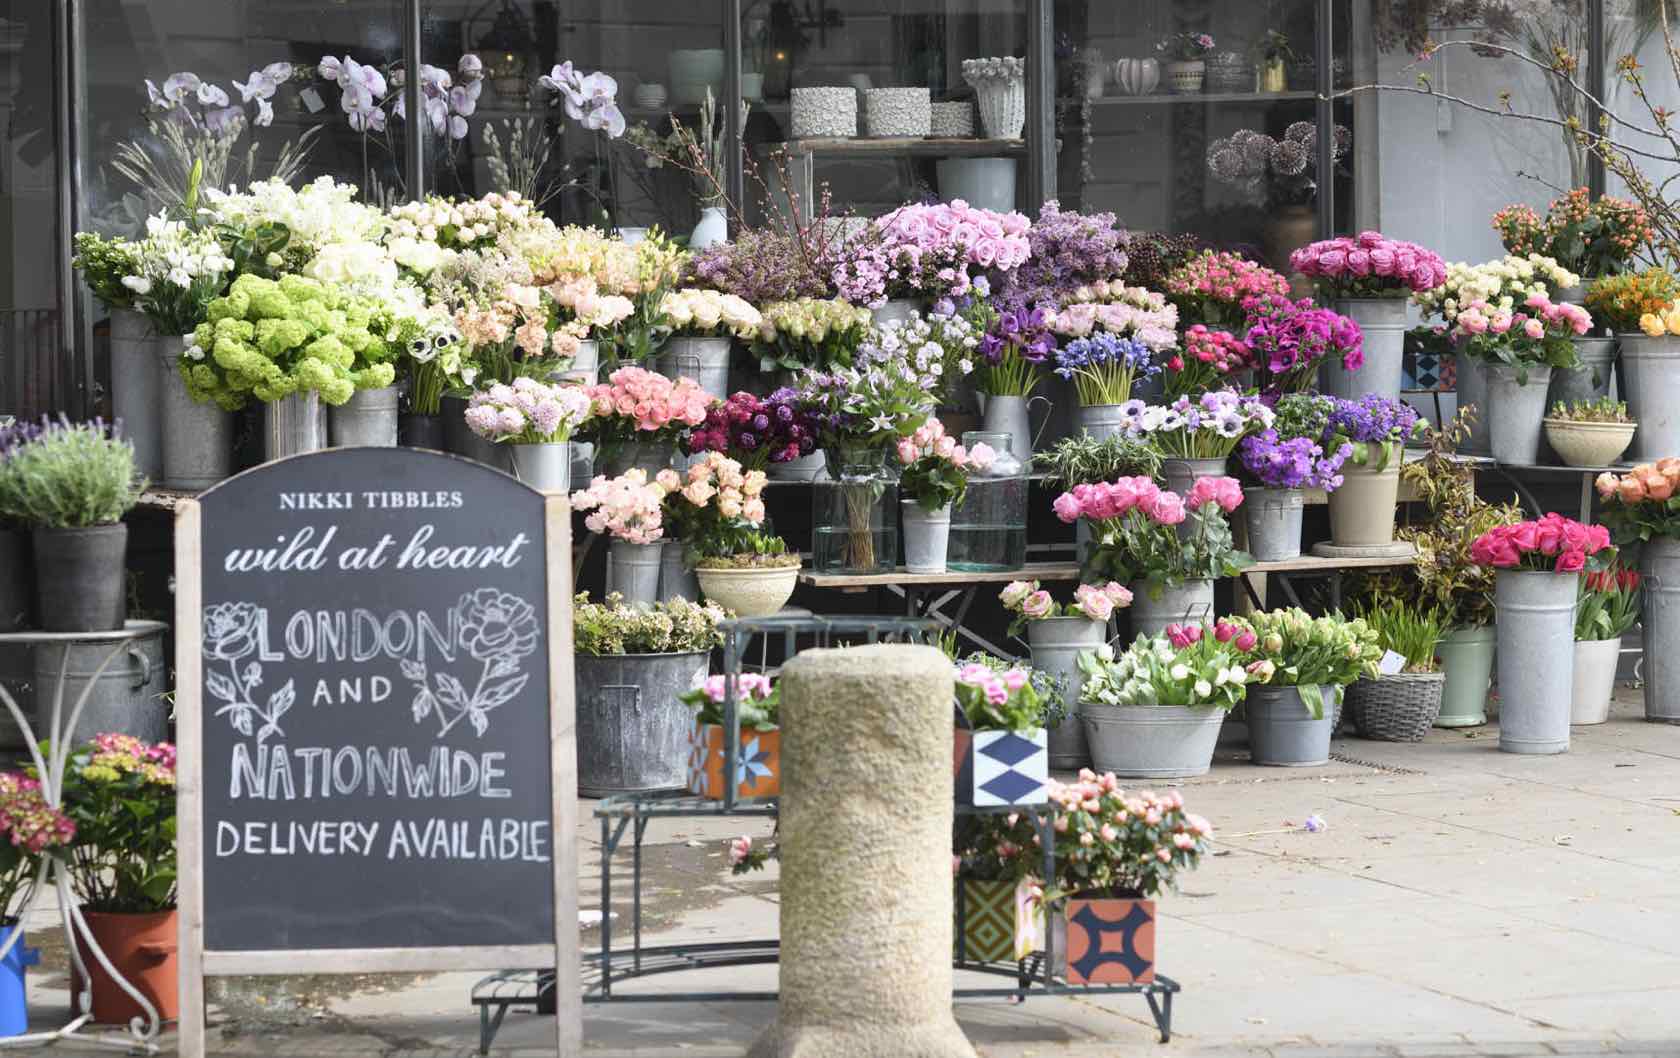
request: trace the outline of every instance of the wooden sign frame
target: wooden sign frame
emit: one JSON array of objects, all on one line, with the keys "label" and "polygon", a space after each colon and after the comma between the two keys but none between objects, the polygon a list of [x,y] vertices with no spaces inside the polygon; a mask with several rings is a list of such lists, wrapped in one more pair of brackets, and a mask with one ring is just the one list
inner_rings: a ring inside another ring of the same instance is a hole
[{"label": "wooden sign frame", "polygon": [[201,1058],[206,1054],[205,977],[234,975],[548,969],[554,970],[556,1047],[562,1057],[579,1054],[582,1043],[582,978],[578,920],[577,781],[572,593],[571,508],[563,493],[544,496],[552,822],[553,921],[556,934],[550,942],[505,946],[206,952],[204,945],[204,806],[201,507],[197,500],[183,500],[176,509],[174,547],[175,556],[177,777],[179,889],[179,1056]]}]

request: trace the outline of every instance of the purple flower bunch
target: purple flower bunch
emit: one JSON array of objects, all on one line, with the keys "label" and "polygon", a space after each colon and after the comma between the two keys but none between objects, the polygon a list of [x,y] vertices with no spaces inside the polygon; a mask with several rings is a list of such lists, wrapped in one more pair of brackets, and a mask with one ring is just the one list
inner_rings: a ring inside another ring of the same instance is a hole
[{"label": "purple flower bunch", "polygon": [[1161,366],[1153,361],[1153,350],[1142,341],[1098,330],[1089,337],[1077,338],[1054,352],[1055,374],[1075,383],[1080,402],[1084,406],[1125,403],[1130,397],[1132,388],[1138,380],[1150,378],[1162,371]]},{"label": "purple flower bunch", "polygon": [[[1403,443],[1415,434],[1419,421],[1418,413],[1408,403],[1374,394],[1368,394],[1356,401],[1337,398],[1325,431],[1325,445],[1349,443],[1359,445]],[[1356,450],[1353,457],[1356,462],[1363,462]]]},{"label": "purple flower bunch", "polygon": [[1344,370],[1355,371],[1364,364],[1362,331],[1354,320],[1331,310],[1315,306],[1309,298],[1296,301],[1274,294],[1245,298],[1242,305],[1246,315],[1245,343],[1267,373],[1267,393],[1274,395],[1311,389],[1319,364],[1331,356],[1339,357]]},{"label": "purple flower bunch", "polygon": [[1343,463],[1354,453],[1350,443],[1339,444],[1327,454],[1323,446],[1310,438],[1300,436],[1281,441],[1275,428],[1244,438],[1240,447],[1241,460],[1245,468],[1265,487],[1287,489],[1316,488],[1333,491],[1341,486],[1344,478],[1340,472]]},{"label": "purple flower bunch", "polygon": [[1057,200],[1047,200],[1027,234],[1031,257],[1007,276],[999,292],[999,308],[1009,312],[1039,306],[1058,306],[1075,288],[1102,280],[1112,280],[1126,273],[1129,233],[1117,227],[1115,214],[1108,212],[1085,214],[1061,211]]},{"label": "purple flower bunch", "polygon": [[1347,298],[1403,296],[1412,293],[1420,293],[1442,285],[1446,278],[1446,265],[1438,254],[1414,243],[1390,239],[1375,231],[1365,231],[1354,237],[1341,237],[1313,242],[1292,252],[1290,259],[1291,269],[1315,280],[1322,293],[1330,297]]},{"label": "purple flower bunch", "polygon": [[1056,348],[1056,336],[1047,328],[1050,316],[1042,307],[1002,312],[980,343],[979,350],[989,364],[996,365],[1012,354],[1032,364],[1042,364],[1053,354]]},{"label": "purple flower bunch", "polygon": [[816,425],[800,400],[796,390],[784,386],[763,399],[746,392],[737,392],[722,403],[714,405],[708,413],[706,421],[691,432],[687,440],[687,450],[691,455],[711,451],[731,456],[748,469],[761,469],[767,463],[783,463],[808,455],[816,448]]},{"label": "purple flower bunch", "polygon": [[1024,264],[1032,250],[1027,235],[1031,223],[1020,213],[1000,213],[972,207],[960,199],[947,203],[905,205],[876,221],[845,247],[832,275],[842,296],[855,304],[877,306],[891,297],[940,297],[967,293],[972,281],[970,270],[1009,272]]}]

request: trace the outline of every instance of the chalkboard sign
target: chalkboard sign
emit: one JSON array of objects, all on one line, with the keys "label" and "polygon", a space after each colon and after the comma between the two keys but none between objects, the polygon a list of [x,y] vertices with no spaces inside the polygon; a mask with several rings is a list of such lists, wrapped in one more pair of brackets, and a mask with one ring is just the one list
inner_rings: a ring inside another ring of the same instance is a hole
[{"label": "chalkboard sign", "polygon": [[[305,971],[554,965],[559,937],[575,937],[575,874],[573,772],[569,561],[565,502],[472,461],[407,449],[358,447],[291,458],[242,474],[205,493],[179,520],[177,551],[180,694],[182,761],[190,776],[182,796],[183,916],[201,934],[205,972],[256,972],[267,965]],[[420,950],[454,953],[446,959],[403,957]],[[557,930],[557,910],[572,919]]]}]

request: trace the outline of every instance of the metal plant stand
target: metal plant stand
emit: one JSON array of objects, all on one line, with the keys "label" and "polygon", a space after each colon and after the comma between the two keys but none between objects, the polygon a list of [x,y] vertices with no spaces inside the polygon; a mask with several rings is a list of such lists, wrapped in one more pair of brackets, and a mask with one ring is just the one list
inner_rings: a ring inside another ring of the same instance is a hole
[{"label": "metal plant stand", "polygon": [[[90,931],[72,889],[67,870],[58,860],[48,857],[28,890],[20,907],[27,906],[49,880],[56,893],[70,961],[83,986],[73,994],[72,1008],[83,1011],[60,1029],[0,1038],[0,1048],[66,1043],[158,1054],[157,1040],[161,1027],[159,1013],[149,1000],[117,971]],[[0,698],[23,734],[40,781],[43,798],[55,809],[62,805],[63,779],[77,723],[90,696],[113,661],[123,654],[131,641],[168,629],[159,621],[128,621],[122,630],[81,633],[20,632],[0,634],[0,642],[60,648],[60,671],[46,735],[50,760],[42,757],[39,740],[28,717],[2,684]],[[92,1019],[92,979],[83,960],[84,945],[111,980],[146,1012],[144,1017],[132,1019],[125,1029],[95,1036],[83,1032]],[[66,716],[64,701],[70,646],[83,643],[110,643],[111,649],[87,682]],[[23,931],[18,927],[0,948],[1,961],[22,938]]]},{"label": "metal plant stand", "polygon": [[[651,819],[714,816],[775,817],[778,807],[773,799],[737,801],[734,777],[740,746],[732,681],[725,681],[724,724],[724,798],[713,800],[678,793],[615,796],[599,802],[594,813],[601,825],[600,950],[584,953],[584,1003],[733,1001],[776,1000],[777,991],[709,991],[624,994],[614,992],[614,985],[659,974],[777,963],[780,943],[773,939],[644,946],[642,940],[643,839]],[[1142,994],[1163,1042],[1170,1040],[1173,997],[1181,986],[1158,974],[1152,983],[1127,985],[1073,984],[1054,973],[1055,937],[1046,927],[1044,950],[1012,963],[969,960],[962,939],[964,905],[958,897],[954,969],[1015,979],[1011,986],[956,988],[952,998],[1012,997],[1023,1000],[1031,994]],[[725,674],[740,674],[744,652],[754,636],[784,636],[785,657],[793,657],[803,637],[819,648],[847,642],[934,642],[944,626],[937,618],[873,618],[771,617],[724,622]],[[480,1054],[486,1056],[510,1009],[553,1014],[553,975],[549,971],[505,971],[483,978],[473,987],[470,1002],[480,1011]],[[614,950],[611,908],[614,881],[613,858],[629,837],[631,860],[630,948]],[[1053,806],[1043,804],[1030,806],[955,806],[959,816],[1019,813],[1033,817],[1044,850],[1046,878],[1054,871]]]}]

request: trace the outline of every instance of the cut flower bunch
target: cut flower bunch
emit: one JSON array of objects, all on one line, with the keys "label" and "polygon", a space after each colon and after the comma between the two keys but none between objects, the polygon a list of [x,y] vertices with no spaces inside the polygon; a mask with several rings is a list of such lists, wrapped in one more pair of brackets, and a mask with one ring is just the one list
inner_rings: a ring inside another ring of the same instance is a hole
[{"label": "cut flower bunch", "polygon": [[1103,585],[1082,584],[1075,588],[1072,603],[1058,604],[1049,591],[1043,589],[1039,581],[1011,581],[1000,593],[999,598],[1006,612],[1014,615],[1009,628],[1010,634],[1019,636],[1030,622],[1066,617],[1079,617],[1098,622],[1107,622],[1115,610],[1129,606],[1133,599],[1133,592],[1113,580]]},{"label": "cut flower bunch", "polygon": [[1476,540],[1471,551],[1472,560],[1481,565],[1497,569],[1565,573],[1578,573],[1588,568],[1589,560],[1603,554],[1607,560],[1614,553],[1608,529],[1601,525],[1586,525],[1552,512],[1539,519],[1491,529]]},{"label": "cut flower bunch", "polygon": [[[1152,588],[1234,575],[1253,562],[1249,556],[1235,548],[1226,515],[1242,504],[1242,488],[1235,478],[1223,477],[1198,477],[1185,497],[1158,487],[1150,477],[1122,478],[1112,483],[1079,485],[1054,500],[1055,513],[1066,524],[1083,518],[1091,523],[1092,547],[1082,574],[1086,582],[1148,582]],[[1181,534],[1178,527],[1188,519],[1193,524],[1189,534]]]}]

